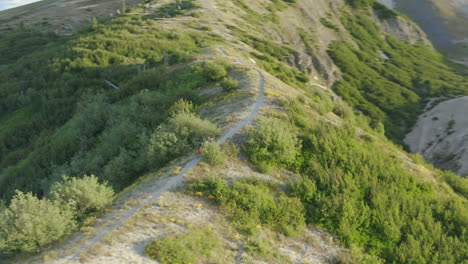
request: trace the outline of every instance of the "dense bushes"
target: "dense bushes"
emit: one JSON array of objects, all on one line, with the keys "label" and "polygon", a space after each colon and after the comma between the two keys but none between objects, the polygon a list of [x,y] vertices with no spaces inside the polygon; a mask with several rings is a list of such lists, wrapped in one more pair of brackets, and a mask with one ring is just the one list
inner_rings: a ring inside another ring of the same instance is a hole
[{"label": "dense bushes", "polygon": [[266,172],[273,168],[281,165],[286,166],[290,166],[295,162],[300,146],[300,142],[288,123],[279,119],[267,118],[261,118],[257,126],[253,130],[249,132],[245,148],[249,157],[256,166],[262,171]]},{"label": "dense bushes", "polygon": [[56,203],[58,202],[45,199],[40,200],[30,193],[25,194],[18,191],[11,201],[9,207],[0,212],[0,255],[19,252],[33,252],[40,247],[45,245],[60,238],[74,229],[75,223],[73,219],[73,212],[68,208],[63,208]]},{"label": "dense bushes", "polygon": [[221,206],[222,210],[227,213],[229,217],[239,230],[247,235],[253,235],[257,233],[258,228],[264,225],[271,227],[275,231],[290,235],[294,234],[299,228],[303,227],[305,223],[303,206],[298,199],[288,197],[283,193],[279,192],[279,187],[266,181],[254,179],[244,179],[233,182],[231,186],[224,179],[218,178],[209,178],[203,181],[196,181],[189,184],[189,190],[197,192],[202,192],[204,196],[213,198],[216,203]]},{"label": "dense bushes", "polygon": [[50,195],[53,200],[59,201],[64,206],[72,206],[78,217],[80,217],[84,214],[86,214],[99,211],[110,205],[113,199],[114,192],[106,183],[100,184],[97,177],[93,175],[87,176],[86,175],[82,178],[76,178],[64,177],[63,181],[55,183],[51,188]]},{"label": "dense bushes", "polygon": [[199,228],[191,230],[187,233],[174,236],[165,237],[154,241],[149,244],[145,250],[145,254],[151,258],[155,259],[164,264],[168,264],[177,263],[181,264],[200,263],[218,263],[219,260],[212,256],[222,249],[219,237],[211,230],[207,228]]},{"label": "dense bushes", "polygon": [[[449,173],[442,173],[440,178],[431,178],[430,183],[424,177],[430,177],[426,173],[414,174],[408,170],[408,165],[397,152],[402,151],[382,141],[377,134],[383,132],[381,127],[377,133],[365,126],[364,136],[354,125],[357,121],[355,115],[348,116],[340,126],[311,119],[307,109],[307,98],[302,98],[303,104],[288,102],[283,104],[288,110],[289,119],[298,126],[298,137],[301,143],[293,159],[286,163],[280,163],[275,166],[291,169],[297,175],[289,181],[286,190],[289,197],[296,197],[302,201],[307,223],[318,225],[339,237],[341,242],[348,247],[363,249],[365,253],[373,256],[367,259],[373,263],[462,263],[467,256],[468,202],[463,196],[465,188],[464,181]],[[224,194],[229,185],[208,181],[212,189]],[[250,137],[248,144],[268,145],[263,137]],[[431,183],[447,180],[451,187],[462,195],[458,195],[443,184]],[[246,208],[254,208],[255,200],[246,200]],[[264,148],[260,153],[272,154],[268,148]],[[251,161],[255,163],[255,156],[249,155]],[[222,198],[232,199],[229,195]],[[220,194],[210,193],[216,197]],[[432,172],[437,175],[437,171]]]},{"label": "dense bushes", "polygon": [[239,87],[239,82],[236,80],[230,77],[226,77],[221,81],[221,85],[225,90],[229,92],[232,91],[237,90]]},{"label": "dense bushes", "polygon": [[151,164],[159,166],[181,154],[192,152],[195,148],[207,138],[219,135],[220,129],[208,121],[201,118],[190,112],[179,112],[169,119],[168,122],[158,127],[153,133],[150,138],[148,148],[148,159]]},{"label": "dense bushes", "polygon": [[[459,263],[467,253],[463,248],[467,243],[465,234],[468,227],[466,211],[467,205],[466,200],[455,197],[451,194],[437,194],[432,185],[422,182],[408,172],[400,160],[380,148],[376,143],[360,139],[356,135],[353,128],[338,128],[322,123],[320,126],[304,133],[302,150],[303,164],[299,171],[308,177],[293,185],[292,192],[302,199],[308,209],[308,219],[325,227],[340,236],[341,240],[348,245],[357,244],[388,262],[405,263],[427,263],[438,262]],[[428,252],[428,248],[435,249]]]},{"label": "dense bushes", "polygon": [[[358,8],[351,14],[343,12],[342,23],[359,46],[359,50],[345,42],[334,42],[329,49],[329,54],[343,73],[343,79],[335,84],[333,89],[352,106],[356,107],[371,118],[374,127],[381,121],[385,126],[387,136],[399,142],[412,126],[428,100],[437,97],[454,97],[468,94],[468,80],[462,69],[447,61],[439,54],[422,44],[409,45],[389,35],[382,37],[382,30],[369,18],[368,10]],[[358,7],[362,5],[366,6],[374,1],[348,1]],[[382,58],[378,52],[384,52],[389,59]]]},{"label": "dense bushes", "polygon": [[224,64],[222,61],[216,61],[212,62],[206,62],[202,64],[203,74],[210,80],[215,81],[219,81],[223,79],[227,74],[227,69],[228,71],[229,66]]},{"label": "dense bushes", "polygon": [[[223,78],[230,65],[216,61],[210,63],[221,71],[221,77],[205,74],[199,62],[188,66],[171,66],[190,60],[195,52],[214,40],[213,36],[189,32],[165,31],[150,19],[135,15],[123,15],[105,24],[97,24],[70,37],[57,40],[39,50],[18,49],[20,60],[14,61],[4,57],[11,64],[0,72],[0,78],[9,81],[0,83],[0,182],[0,198],[10,199],[16,189],[41,195],[47,194],[51,182],[59,180],[62,175],[96,175],[117,189],[123,188],[148,169],[162,164],[148,164],[147,145],[154,131],[170,117],[169,107],[181,97],[198,104],[204,101],[194,90],[217,78]],[[16,42],[28,41],[34,33],[17,36]],[[121,90],[113,90],[103,80],[108,80],[117,85]],[[7,37],[0,39],[0,46],[10,43]]]},{"label": "dense bushes", "polygon": [[98,212],[107,206],[112,202],[114,191],[105,184],[98,183],[97,179],[94,175],[81,178],[72,178],[64,177],[62,182],[57,182],[52,186],[49,198],[39,199],[31,193],[23,193],[18,190],[10,203],[8,207],[0,208],[0,257],[20,252],[34,252],[44,246],[49,244],[74,231],[91,212]]},{"label": "dense bushes", "polygon": [[202,159],[209,164],[215,166],[217,166],[225,164],[227,159],[227,156],[222,149],[220,145],[214,142],[205,142],[203,145]]}]

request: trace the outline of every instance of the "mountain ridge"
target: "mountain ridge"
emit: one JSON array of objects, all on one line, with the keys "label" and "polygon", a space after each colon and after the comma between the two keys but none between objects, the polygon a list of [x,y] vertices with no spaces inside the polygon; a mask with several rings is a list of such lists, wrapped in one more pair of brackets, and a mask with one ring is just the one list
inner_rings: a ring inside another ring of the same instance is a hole
[{"label": "mountain ridge", "polygon": [[[39,247],[44,253],[20,256],[12,262],[57,263],[71,261],[65,257],[80,252],[73,261],[86,263],[147,262],[281,263],[330,262],[353,263],[397,263],[443,261],[454,264],[466,257],[466,180],[433,168],[416,155],[409,154],[383,136],[399,128],[380,118],[392,114],[401,115],[409,125],[413,114],[424,110],[422,104],[441,89],[451,92],[453,97],[464,92],[463,87],[451,89],[464,80],[455,67],[425,44],[423,32],[405,20],[402,30],[416,35],[407,38],[398,30],[400,38],[412,42],[405,43],[385,32],[375,21],[399,20],[397,15],[371,1],[249,1],[159,1],[137,6],[113,20],[94,20],[88,28],[45,45],[18,61],[5,57],[6,66],[16,69],[34,68],[36,58],[45,58],[44,76],[58,76],[62,86],[37,86],[38,91],[24,89],[14,71],[2,73],[10,81],[1,87],[16,101],[1,102],[7,122],[0,125],[0,135],[18,134],[25,119],[42,117],[64,103],[73,106],[67,116],[53,122],[53,131],[42,130],[31,145],[20,142],[15,145],[4,144],[0,150],[10,156],[3,163],[0,179],[27,192],[30,187],[44,202],[61,203],[48,192],[47,185],[61,184],[61,174],[76,176],[92,173],[119,192],[108,212],[91,212],[76,219],[81,230],[68,242],[47,243]],[[260,110],[260,117],[221,146],[211,139],[249,115],[245,110],[262,90],[254,88],[262,79],[264,75],[265,104]],[[152,185],[157,188],[161,175],[180,175],[183,163],[199,148],[202,162],[187,173],[181,187],[152,198],[141,191]],[[93,241],[92,237],[117,223],[116,227],[92,248],[83,252],[76,249]],[[409,113],[384,93],[388,89],[400,94],[415,113]],[[437,74],[419,79],[429,61],[441,69]],[[135,216],[121,221],[109,216],[122,214],[137,207]],[[14,208],[0,206],[0,219],[9,219]],[[25,185],[42,176],[42,188]],[[120,90],[109,89],[102,79],[116,83]],[[0,249],[9,245],[3,242],[7,234],[0,230]],[[61,99],[69,99],[49,106],[47,99]],[[34,106],[28,105],[37,98],[43,99]],[[32,170],[37,177],[28,181]],[[438,74],[449,76],[442,80]]]}]

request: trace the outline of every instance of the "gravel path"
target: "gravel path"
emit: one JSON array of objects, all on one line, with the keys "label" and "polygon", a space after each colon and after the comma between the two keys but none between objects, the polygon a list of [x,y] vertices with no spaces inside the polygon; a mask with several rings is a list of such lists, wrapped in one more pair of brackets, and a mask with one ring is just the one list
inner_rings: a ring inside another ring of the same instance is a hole
[{"label": "gravel path", "polygon": [[[147,205],[152,201],[159,197],[164,193],[178,186],[182,185],[185,175],[200,162],[201,158],[199,157],[195,157],[185,164],[185,165],[179,174],[171,177],[167,175],[158,180],[156,184],[151,184],[150,189],[146,191],[149,195],[137,205],[131,208],[111,224],[101,229],[91,238],[77,249],[72,255],[53,261],[53,263],[68,263],[79,262],[80,255],[88,250],[98,243],[107,235],[119,227],[124,223],[135,215],[139,210]],[[228,130],[217,142],[221,144],[225,142],[236,134],[240,132],[242,128],[251,123],[255,117],[259,114],[260,109],[263,105],[265,100],[264,88],[265,80],[263,73],[257,69],[253,69],[259,74],[258,93],[257,99],[253,106],[253,108],[247,117]],[[227,55],[224,51],[222,52]]]}]

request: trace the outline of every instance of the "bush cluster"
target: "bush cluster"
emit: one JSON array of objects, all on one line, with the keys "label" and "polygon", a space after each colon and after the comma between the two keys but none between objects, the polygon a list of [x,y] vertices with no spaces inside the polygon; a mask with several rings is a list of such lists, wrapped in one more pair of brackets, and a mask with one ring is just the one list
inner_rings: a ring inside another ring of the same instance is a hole
[{"label": "bush cluster", "polygon": [[168,122],[160,126],[152,133],[148,146],[148,159],[151,164],[161,165],[181,154],[192,152],[196,147],[207,138],[214,137],[220,134],[220,129],[216,126],[208,121],[204,120],[192,113],[188,112],[179,112],[169,119]]},{"label": "bush cluster", "polygon": [[96,176],[92,175],[81,178],[72,178],[64,177],[63,181],[55,183],[51,189],[50,198],[39,199],[31,193],[23,193],[18,190],[8,206],[0,210],[0,256],[5,256],[20,252],[34,252],[44,246],[49,244],[74,231],[86,214],[102,210],[112,202],[114,193],[112,189],[105,184],[100,184]]},{"label": "bush cluster", "polygon": [[202,181],[196,181],[189,184],[189,190],[197,192],[201,192],[207,197],[212,197],[217,204],[221,206],[222,210],[228,214],[232,222],[236,224],[240,231],[247,235],[255,235],[261,225],[269,226],[274,230],[282,233],[286,235],[291,235],[304,226],[305,222],[304,213],[304,209],[299,199],[289,197],[279,192],[278,186],[273,185],[267,181],[254,179],[244,179],[233,182],[231,186],[226,180],[220,178],[212,177]]},{"label": "bush cluster", "polygon": [[275,167],[282,166],[289,166],[294,163],[299,152],[301,144],[288,122],[273,118],[260,118],[257,126],[254,127],[248,134],[248,138],[245,147],[246,152],[251,160],[261,171],[266,172]]},{"label": "bush cluster", "polygon": [[149,244],[145,250],[145,254],[149,257],[159,261],[163,264],[168,264],[177,263],[181,264],[200,263],[217,263],[218,259],[213,258],[214,252],[221,251],[221,242],[218,236],[213,231],[205,227],[194,229],[186,233],[174,236],[168,236],[154,241]]},{"label": "bush cluster", "polygon": [[[83,30],[70,38],[57,40],[56,36],[24,32],[20,34],[6,33],[0,37],[0,47],[8,47],[8,53],[0,53],[0,61],[8,65],[0,71],[0,78],[10,81],[0,83],[0,112],[2,121],[0,127],[0,198],[10,200],[16,189],[42,196],[47,193],[51,182],[59,180],[62,174],[73,175],[96,174],[102,180],[107,180],[117,191],[127,186],[137,177],[152,167],[161,165],[148,162],[147,146],[154,131],[171,118],[170,107],[181,98],[199,105],[204,99],[195,90],[211,81],[196,65],[171,67],[172,65],[186,62],[192,58],[192,54],[213,41],[213,37],[204,33],[169,31],[162,29],[151,18],[128,14]],[[225,76],[226,64],[215,61],[211,77],[221,80]],[[193,8],[192,1],[181,1],[183,10]],[[108,80],[118,86],[120,90],[115,90],[103,81]],[[7,54],[14,54],[19,60],[14,60]],[[215,67],[221,68],[220,76]]]},{"label": "bush cluster", "polygon": [[[342,23],[359,46],[359,50],[346,42],[333,42],[328,52],[343,74],[343,79],[335,84],[333,89],[353,107],[355,107],[371,118],[374,127],[380,122],[384,124],[386,135],[397,142],[401,141],[404,136],[416,121],[418,116],[424,108],[426,102],[431,98],[444,97],[444,98],[468,95],[468,78],[461,68],[447,61],[443,56],[420,43],[415,45],[408,44],[396,39],[392,36],[383,34],[382,30],[369,18],[369,9],[358,8],[351,13],[345,12],[342,17]],[[375,1],[347,1],[356,7],[367,6]],[[384,52],[390,59],[385,59],[380,57],[379,52]]]},{"label": "bush cluster", "polygon": [[202,159],[209,164],[214,166],[218,166],[226,164],[227,156],[218,143],[212,142],[205,142],[203,145]]},{"label": "bush cluster", "polygon": [[221,81],[221,85],[226,91],[231,92],[238,89],[239,87],[239,82],[236,80],[230,77],[226,77]]}]

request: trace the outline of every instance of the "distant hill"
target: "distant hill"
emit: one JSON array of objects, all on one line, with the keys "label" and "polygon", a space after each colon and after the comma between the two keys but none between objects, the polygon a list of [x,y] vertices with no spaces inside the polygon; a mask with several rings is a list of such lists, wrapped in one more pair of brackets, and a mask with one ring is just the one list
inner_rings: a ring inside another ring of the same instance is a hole
[{"label": "distant hill", "polygon": [[380,2],[403,13],[420,25],[437,48],[454,60],[468,64],[468,27],[466,26],[468,22],[468,2],[463,0],[380,0]]}]

